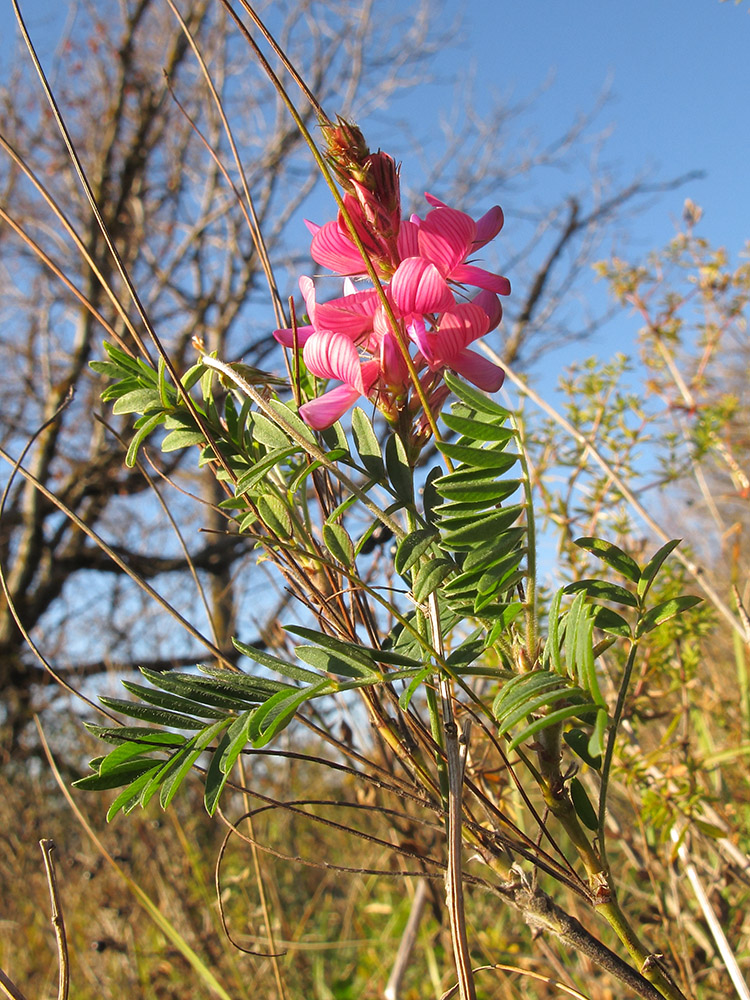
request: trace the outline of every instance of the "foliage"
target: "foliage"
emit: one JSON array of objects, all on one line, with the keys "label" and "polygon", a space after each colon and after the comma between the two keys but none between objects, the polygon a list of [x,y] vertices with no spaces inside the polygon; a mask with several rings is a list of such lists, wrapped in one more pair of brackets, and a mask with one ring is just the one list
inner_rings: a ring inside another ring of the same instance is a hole
[{"label": "foliage", "polygon": [[[433,930],[423,953],[434,987],[474,1000],[481,971],[508,970],[497,952],[533,941],[511,926],[524,923],[554,943],[544,952],[605,993],[624,988],[642,997],[680,1000],[693,991],[708,935],[682,920],[683,889],[673,886],[672,914],[657,879],[677,862],[700,884],[694,858],[714,850],[746,871],[747,859],[730,837],[721,782],[709,787],[711,763],[747,751],[750,698],[745,654],[750,624],[738,583],[745,556],[738,540],[730,567],[731,599],[646,509],[651,477],[683,490],[692,474],[720,530],[726,513],[709,489],[712,476],[746,500],[746,407],[720,383],[729,337],[743,337],[750,282],[747,265],[734,269],[691,231],[700,213],[688,203],[688,230],[645,267],[615,261],[601,268],[619,299],[636,307],[646,323],[641,335],[648,399],[622,385],[634,361],[587,362],[563,381],[568,406],[536,435],[525,411],[501,406],[482,391],[497,389],[506,370],[527,396],[535,396],[489,348],[485,359],[467,347],[497,322],[508,280],[466,262],[499,231],[503,217],[497,205],[477,221],[431,197],[427,218],[401,218],[398,171],[390,155],[370,152],[359,129],[339,116],[333,121],[309,94],[326,146],[319,149],[303,117],[282,87],[279,93],[337,202],[337,220],[313,227],[312,257],[344,275],[368,275],[373,286],[320,305],[310,278],[300,281],[308,316],[287,319],[277,297],[277,339],[288,349],[286,377],[221,359],[222,351],[197,339],[194,363],[165,349],[137,295],[130,296],[151,344],[126,322],[127,337],[110,326],[105,359],[91,362],[114,416],[132,421],[124,464],[132,469],[154,448],[211,481],[213,529],[245,545],[294,600],[293,620],[260,641],[191,632],[207,649],[206,661],[170,671],[142,665],[139,678],[123,681],[130,698],[100,697],[105,724],[86,723],[90,734],[110,746],[74,785],[108,796],[107,820],[157,804],[171,816],[200,774],[205,812],[228,826],[217,860],[217,892],[225,916],[222,873],[246,891],[249,873],[229,850],[249,849],[264,934],[259,959],[269,965],[279,998],[302,983],[322,996],[364,995],[378,972],[360,965],[283,969],[276,941],[296,934],[282,918],[285,893],[307,903],[297,931],[312,920],[352,927],[354,894],[342,912],[319,903],[330,872],[351,878],[403,927],[407,910],[387,880],[404,878],[414,887],[410,914],[418,924],[429,893],[436,916],[446,912],[448,933]],[[711,745],[719,728],[704,721],[695,741],[705,643],[721,621],[733,632],[739,709],[725,725],[740,738],[738,751]],[[551,592],[540,587],[540,526],[558,525],[563,585]],[[403,933],[387,993],[406,996],[400,977],[413,958],[416,937]],[[730,978],[738,968],[702,893],[699,902]],[[630,891],[644,868],[655,883],[651,899],[657,918]],[[63,503],[59,507],[120,566],[128,564]],[[669,268],[690,273],[691,291],[674,292],[664,275]],[[274,859],[275,905],[269,906],[261,850]],[[636,545],[632,514],[644,517],[653,537]],[[183,955],[195,955],[180,933],[160,922]],[[545,474],[562,470],[567,492],[553,492]],[[732,791],[744,809],[747,781],[734,775]],[[296,775],[288,788],[273,770],[280,765]],[[617,953],[600,936],[600,927],[619,941]],[[467,283],[483,290],[466,303]],[[319,883],[296,873],[324,872]]]}]

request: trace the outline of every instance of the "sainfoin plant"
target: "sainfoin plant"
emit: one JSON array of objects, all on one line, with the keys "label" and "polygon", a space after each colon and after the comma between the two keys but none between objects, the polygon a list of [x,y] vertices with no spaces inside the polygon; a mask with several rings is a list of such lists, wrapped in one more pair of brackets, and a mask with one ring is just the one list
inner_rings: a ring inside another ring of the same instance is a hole
[{"label": "sainfoin plant", "polygon": [[[321,141],[307,136],[335,200],[335,218],[310,224],[312,260],[329,274],[298,277],[303,302],[268,333],[283,349],[287,373],[259,371],[197,348],[194,367],[179,373],[155,336],[156,363],[135,337],[105,344],[107,357],[90,366],[108,381],[102,397],[116,413],[136,416],[126,460],[133,467],[143,446],[194,450],[197,464],[221,485],[226,529],[250,540],[296,601],[276,643],[254,644],[236,635],[234,659],[206,641],[208,661],[189,671],[144,671],[144,683],[124,682],[131,699],[102,697],[104,708],[131,721],[87,727],[113,749],[91,761],[92,772],[75,783],[81,790],[116,790],[107,818],[157,800],[166,810],[191,772],[203,776],[205,807],[241,838],[254,840],[232,813],[242,793],[245,817],[284,807],[310,824],[340,825],[355,842],[389,848],[403,877],[441,884],[451,932],[455,984],[443,996],[487,996],[486,978],[503,974],[475,945],[466,902],[481,894],[572,955],[583,956],[611,981],[611,994],[677,1000],[685,996],[663,951],[627,915],[609,853],[616,832],[608,820],[610,782],[631,681],[646,637],[700,602],[690,594],[656,598],[658,574],[678,543],[670,540],[639,561],[605,538],[581,537],[575,544],[603,567],[601,577],[579,579],[550,595],[538,587],[534,495],[523,428],[516,414],[492,396],[503,386],[504,368],[484,354],[477,342],[500,326],[509,279],[481,266],[483,252],[501,232],[504,213],[495,205],[477,219],[427,193],[421,213],[406,216],[401,205],[399,165],[390,153],[370,150],[359,128],[316,107]],[[311,768],[309,799],[278,802],[253,777],[253,764],[276,754],[296,756]],[[362,789],[361,799],[342,803],[314,787],[322,767],[331,769]],[[406,936],[393,958],[387,995],[396,999],[413,944]],[[374,813],[410,835],[387,839],[371,832]],[[353,870],[335,857],[326,857],[327,869]],[[283,842],[256,846],[284,856]],[[330,723],[343,712],[343,733]]]}]

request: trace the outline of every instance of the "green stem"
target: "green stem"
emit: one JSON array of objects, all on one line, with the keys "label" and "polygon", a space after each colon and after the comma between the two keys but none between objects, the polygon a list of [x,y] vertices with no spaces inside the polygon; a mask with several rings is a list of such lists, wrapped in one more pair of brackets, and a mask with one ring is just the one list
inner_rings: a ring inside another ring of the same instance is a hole
[{"label": "green stem", "polygon": [[638,644],[638,640],[633,640],[621,682],[612,723],[609,733],[601,774],[601,781],[598,812],[598,834],[603,868],[608,869],[606,843],[606,833],[605,829],[607,796],[612,763],[618,730],[624,710],[627,693],[635,663]]}]

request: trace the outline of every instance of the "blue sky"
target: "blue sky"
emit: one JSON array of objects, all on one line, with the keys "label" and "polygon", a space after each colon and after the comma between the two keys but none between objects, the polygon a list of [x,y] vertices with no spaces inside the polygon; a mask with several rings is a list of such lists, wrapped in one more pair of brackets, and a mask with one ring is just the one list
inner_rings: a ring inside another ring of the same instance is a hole
[{"label": "blue sky", "polygon": [[[542,144],[559,136],[578,114],[589,112],[606,89],[609,95],[595,122],[594,131],[610,133],[601,156],[623,182],[645,172],[654,180],[665,181],[698,169],[706,175],[660,197],[648,210],[631,221],[627,254],[632,261],[669,241],[681,219],[683,202],[688,195],[705,209],[700,231],[713,245],[725,245],[734,259],[750,236],[750,196],[747,179],[750,144],[750,4],[704,0],[631,0],[626,4],[593,0],[473,0],[462,5],[445,0],[436,27],[463,19],[455,43],[436,61],[436,83],[412,92],[386,113],[361,123],[372,146],[384,146],[402,161],[406,186],[420,185],[418,157],[402,133],[394,144],[387,125],[399,115],[414,121],[415,134],[429,135],[429,122],[454,103],[456,79],[463,71],[472,70],[479,114],[495,96],[516,103],[540,94],[524,120]],[[50,0],[21,0],[27,22],[48,66],[68,16],[65,7]],[[504,192],[498,194],[508,221],[497,243],[499,261],[514,242],[514,217],[529,205]],[[0,64],[7,64],[10,41],[16,39],[10,0],[0,3]],[[558,187],[561,197],[584,179],[548,171],[541,184]],[[578,356],[596,351],[606,355],[612,340],[611,329],[586,348],[577,347]],[[614,340],[620,346],[637,325],[621,316]],[[592,279],[586,294],[601,307],[606,300],[606,288]],[[394,10],[389,0],[375,0],[375,9]]]},{"label": "blue sky", "polygon": [[654,165],[665,179],[697,168],[706,171],[706,178],[667,197],[655,216],[679,218],[682,202],[687,192],[705,208],[705,235],[735,251],[750,237],[750,192],[748,188],[748,157],[750,153],[750,6],[712,0],[631,0],[627,3],[574,0],[565,3],[537,0],[476,0],[466,7],[466,57],[477,61],[478,76],[492,89],[520,97],[538,89],[553,74],[551,86],[539,103],[539,127],[553,134],[557,120],[587,109],[606,85],[612,95],[600,118],[614,127],[606,154],[627,172]]},{"label": "blue sky", "polygon": [[[668,197],[648,224],[649,237],[659,240],[659,214],[668,238],[670,212],[676,220],[687,192],[705,208],[705,235],[735,251],[750,237],[750,198],[746,181],[750,135],[750,5],[716,0],[630,0],[627,4],[589,0],[473,0],[462,7],[463,27],[461,40],[439,63],[444,83],[435,87],[435,107],[449,102],[455,74],[473,63],[480,106],[483,93],[521,100],[548,84],[531,117],[540,136],[552,138],[578,112],[587,112],[606,87],[611,95],[598,120],[600,129],[610,124],[613,130],[605,151],[609,162],[621,166],[624,177],[651,166],[665,179],[695,169],[706,170],[706,178]],[[55,37],[66,23],[65,5],[49,0],[22,0],[22,8],[42,52],[51,56]],[[7,65],[10,48],[16,41],[11,0],[4,0],[0,6],[0,63]],[[424,90],[404,105],[412,114],[425,112]],[[446,23],[458,13],[458,6],[446,0],[442,18]]]}]

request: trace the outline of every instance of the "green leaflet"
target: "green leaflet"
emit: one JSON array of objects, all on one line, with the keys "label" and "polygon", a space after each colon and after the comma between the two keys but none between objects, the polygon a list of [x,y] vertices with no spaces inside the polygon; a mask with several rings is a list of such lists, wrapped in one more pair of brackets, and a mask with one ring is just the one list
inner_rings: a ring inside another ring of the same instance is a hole
[{"label": "green leaflet", "polygon": [[598,831],[598,818],[594,808],[583,785],[577,777],[572,777],[570,784],[570,794],[573,805],[578,816],[587,828],[593,831]]},{"label": "green leaflet", "polygon": [[154,759],[141,756],[131,759],[117,768],[110,770],[103,775],[94,773],[75,780],[72,784],[79,789],[91,791],[99,791],[129,785],[137,778],[154,767]]},{"label": "green leaflet", "polygon": [[183,730],[196,730],[201,729],[206,725],[204,721],[187,715],[120,699],[101,696],[100,700],[104,706],[129,717],[134,718],[160,726],[165,726]]},{"label": "green leaflet", "polygon": [[446,370],[444,377],[445,383],[457,397],[473,409],[485,414],[501,419],[507,418],[509,412],[478,390],[468,385],[451,372]]},{"label": "green leaflet", "polygon": [[481,419],[481,414],[472,418],[466,417],[454,413],[443,413],[441,417],[443,421],[450,429],[471,440],[493,442],[505,442],[514,436],[514,431],[500,423],[493,420]]},{"label": "green leaflet", "polygon": [[420,559],[439,537],[433,529],[420,529],[410,533],[399,543],[394,561],[396,572],[400,575],[405,575]]},{"label": "green leaflet", "polygon": [[391,485],[400,501],[406,506],[412,506],[414,497],[413,471],[409,463],[404,446],[399,436],[395,433],[390,435],[386,443],[385,454],[385,461]]},{"label": "green leaflet", "polygon": [[657,551],[644,568],[639,579],[637,589],[638,594],[641,599],[645,598],[659,570],[666,559],[679,544],[681,539],[675,539],[666,543]]},{"label": "green leaflet", "polygon": [[339,563],[348,568],[353,567],[355,562],[354,545],[348,533],[342,525],[333,523],[326,523],[323,527],[323,540],[329,552]]},{"label": "green leaflet", "polygon": [[286,449],[292,445],[286,433],[269,419],[260,413],[254,412],[248,418],[248,426],[253,440],[259,442],[270,449]]},{"label": "green leaflet", "polygon": [[147,411],[162,407],[160,396],[157,388],[137,388],[129,391],[117,398],[113,406],[113,413],[118,415],[136,412],[145,414]]},{"label": "green leaflet", "polygon": [[385,471],[381,453],[380,443],[369,419],[360,407],[355,407],[351,416],[352,435],[357,452],[364,468],[375,481],[379,481],[383,478]]},{"label": "green leaflet", "polygon": [[607,581],[592,579],[585,579],[568,584],[565,588],[565,593],[575,593],[582,592],[593,599],[605,600],[631,607],[638,607],[638,597],[623,587]]},{"label": "green leaflet", "polygon": [[445,558],[438,558],[427,562],[420,567],[412,584],[412,594],[416,603],[421,604],[432,594],[455,568],[453,561]]},{"label": "green leaflet", "polygon": [[[273,656],[263,651],[242,643],[233,637],[232,643],[239,652],[261,665],[269,668],[282,675],[303,683],[317,682],[320,676],[314,672],[289,663]],[[289,685],[285,685],[281,690],[290,691]]]},{"label": "green leaflet", "polygon": [[702,602],[702,598],[692,595],[683,595],[663,602],[650,609],[640,618],[636,631],[636,637],[640,637],[660,625]]},{"label": "green leaflet", "polygon": [[637,584],[641,575],[640,569],[632,558],[625,553],[617,546],[602,539],[591,537],[582,537],[575,540],[575,544],[581,548],[590,551],[632,582]]}]

